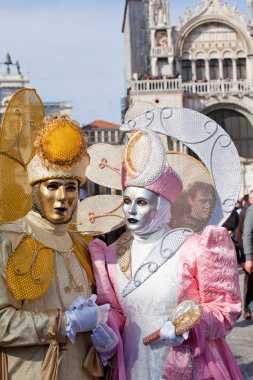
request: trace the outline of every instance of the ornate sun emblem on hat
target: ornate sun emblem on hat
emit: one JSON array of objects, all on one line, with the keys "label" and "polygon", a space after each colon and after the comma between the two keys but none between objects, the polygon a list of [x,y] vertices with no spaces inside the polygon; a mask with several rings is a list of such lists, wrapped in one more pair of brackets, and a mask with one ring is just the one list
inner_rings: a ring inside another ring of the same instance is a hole
[{"label": "ornate sun emblem on hat", "polygon": [[70,170],[70,168],[76,166],[79,162],[86,149],[86,143],[78,124],[71,119],[66,115],[52,115],[54,116],[49,116],[44,119],[44,124],[36,142],[35,141],[36,152],[44,161],[46,167],[57,169]]}]

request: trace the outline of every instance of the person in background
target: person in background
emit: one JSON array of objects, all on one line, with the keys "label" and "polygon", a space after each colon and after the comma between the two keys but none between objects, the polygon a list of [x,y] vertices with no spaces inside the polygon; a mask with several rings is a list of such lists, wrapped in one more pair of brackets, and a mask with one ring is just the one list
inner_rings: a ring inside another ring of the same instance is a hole
[{"label": "person in background", "polygon": [[205,225],[210,215],[210,211],[212,210],[213,204],[213,192],[212,188],[210,184],[198,181],[192,184],[192,185],[187,192],[187,200],[189,208],[189,214],[185,215],[183,220],[184,226],[190,228],[194,228],[197,224],[201,225]]},{"label": "person in background", "polygon": [[244,278],[243,303],[244,311],[244,319],[251,319],[251,313],[248,307],[249,303],[253,300],[253,283],[252,266],[253,232],[253,190],[251,190],[248,195],[245,195],[242,200],[242,204],[243,208],[239,216],[239,223],[238,227],[236,231],[236,239],[240,247],[241,253],[241,262],[245,273]]},{"label": "person in background", "polygon": [[239,223],[239,215],[237,212],[236,207],[235,207],[228,218],[223,224],[222,226],[227,229],[230,235],[234,245],[237,257],[237,262],[239,262],[239,257],[240,251],[239,246],[236,240],[235,236],[235,232],[237,227]]},{"label": "person in background", "polygon": [[241,210],[242,212],[242,206],[243,208],[242,204],[242,200],[238,200],[235,206],[235,208],[238,214],[240,214]]}]

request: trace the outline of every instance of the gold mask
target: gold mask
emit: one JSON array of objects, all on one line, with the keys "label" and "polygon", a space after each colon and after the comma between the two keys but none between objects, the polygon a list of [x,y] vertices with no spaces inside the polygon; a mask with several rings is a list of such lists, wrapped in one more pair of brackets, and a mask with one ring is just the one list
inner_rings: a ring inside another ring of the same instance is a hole
[{"label": "gold mask", "polygon": [[39,188],[39,192],[44,216],[47,220],[53,224],[64,224],[68,223],[71,219],[74,211],[77,204],[79,192],[79,185],[77,180],[69,178],[67,179],[60,179],[56,178],[41,182]]}]

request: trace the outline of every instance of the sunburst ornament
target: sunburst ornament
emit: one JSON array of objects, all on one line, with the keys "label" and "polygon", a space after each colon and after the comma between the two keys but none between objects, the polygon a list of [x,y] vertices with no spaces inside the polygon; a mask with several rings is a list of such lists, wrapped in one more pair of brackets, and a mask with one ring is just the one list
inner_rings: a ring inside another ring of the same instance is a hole
[{"label": "sunburst ornament", "polygon": [[46,167],[54,168],[55,170],[59,169],[68,171],[72,167],[77,166],[86,148],[86,144],[79,125],[66,115],[53,115],[45,118],[43,127],[35,143],[37,153],[44,161]]},{"label": "sunburst ornament", "polygon": [[84,182],[86,169],[89,163],[89,157],[87,150],[85,137],[78,123],[66,115],[55,114],[47,117],[43,120],[41,127],[34,144],[34,150],[32,158],[26,167],[30,184],[33,185],[34,183],[53,178],[68,178],[77,179],[82,185]]}]

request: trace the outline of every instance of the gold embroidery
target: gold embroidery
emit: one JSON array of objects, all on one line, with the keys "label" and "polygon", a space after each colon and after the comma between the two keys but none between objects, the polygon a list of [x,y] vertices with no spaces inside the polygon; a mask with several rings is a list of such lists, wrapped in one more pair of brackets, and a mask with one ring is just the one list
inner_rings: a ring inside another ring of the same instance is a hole
[{"label": "gold embroidery", "polygon": [[175,319],[173,323],[176,329],[176,335],[181,335],[185,332],[190,330],[199,320],[201,316],[201,313],[199,309],[193,309],[186,312],[181,316]]},{"label": "gold embroidery", "polygon": [[81,292],[83,291],[83,287],[81,284],[77,284],[75,277],[72,270],[71,265],[69,261],[69,255],[74,252],[77,257],[75,247],[74,247],[71,249],[66,253],[67,252],[58,252],[61,256],[64,262],[68,272],[69,276],[69,285],[64,287],[65,292],[68,293],[73,289],[77,292]]},{"label": "gold embroidery", "polygon": [[131,232],[126,232],[120,237],[116,243],[117,247],[117,256],[120,269],[128,279],[132,278],[131,257],[131,248],[133,237]]},{"label": "gold embroidery", "polygon": [[7,265],[7,283],[16,300],[34,300],[40,298],[46,293],[50,286],[53,274],[53,250],[44,246],[29,235],[21,241],[9,259]]},{"label": "gold embroidery", "polygon": [[[10,257],[8,261],[6,270],[7,276],[7,283],[16,300],[33,300],[41,298],[46,293],[50,286],[53,277],[54,265],[53,258],[54,250],[45,246],[36,240],[31,235],[26,235],[24,239],[19,244]],[[73,248],[70,252],[74,252],[91,281],[94,285],[95,282],[88,253],[84,247],[75,238]],[[74,285],[76,290],[80,293],[83,289],[83,286],[74,282],[66,286],[65,292],[69,292],[71,290],[71,286]],[[68,271],[69,269],[69,265],[67,265]],[[73,280],[73,275],[70,279]]]},{"label": "gold embroidery", "polygon": [[200,305],[194,301],[192,300],[187,300],[182,302],[182,303],[178,305],[173,314],[172,321],[176,329],[176,335],[182,335],[183,333],[188,331],[197,324],[202,314],[202,309]]}]

